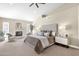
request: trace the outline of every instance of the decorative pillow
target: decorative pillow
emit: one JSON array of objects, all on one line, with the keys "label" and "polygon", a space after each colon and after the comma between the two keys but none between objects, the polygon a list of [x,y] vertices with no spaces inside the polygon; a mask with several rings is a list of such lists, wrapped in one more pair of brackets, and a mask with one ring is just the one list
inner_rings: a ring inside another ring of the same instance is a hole
[{"label": "decorative pillow", "polygon": [[44,33],[42,32],[38,32],[37,35],[40,36],[44,36]]},{"label": "decorative pillow", "polygon": [[54,32],[52,32],[52,34],[54,37],[56,33]]},{"label": "decorative pillow", "polygon": [[45,37],[49,36],[49,32],[45,33],[44,32],[44,36],[47,36]]}]

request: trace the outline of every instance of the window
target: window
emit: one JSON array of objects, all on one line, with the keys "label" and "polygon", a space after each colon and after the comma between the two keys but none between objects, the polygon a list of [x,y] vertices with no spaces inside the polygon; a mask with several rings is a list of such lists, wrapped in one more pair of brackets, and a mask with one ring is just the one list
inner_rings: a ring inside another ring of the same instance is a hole
[{"label": "window", "polygon": [[5,33],[9,33],[9,22],[3,22],[3,32]]}]

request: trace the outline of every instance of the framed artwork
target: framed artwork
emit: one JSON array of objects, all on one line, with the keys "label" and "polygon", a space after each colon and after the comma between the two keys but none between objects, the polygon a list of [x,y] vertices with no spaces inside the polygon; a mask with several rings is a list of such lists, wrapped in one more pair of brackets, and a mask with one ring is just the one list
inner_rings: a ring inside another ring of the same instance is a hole
[{"label": "framed artwork", "polygon": [[22,28],[22,24],[20,23],[16,23],[16,28],[17,30],[21,30]]}]

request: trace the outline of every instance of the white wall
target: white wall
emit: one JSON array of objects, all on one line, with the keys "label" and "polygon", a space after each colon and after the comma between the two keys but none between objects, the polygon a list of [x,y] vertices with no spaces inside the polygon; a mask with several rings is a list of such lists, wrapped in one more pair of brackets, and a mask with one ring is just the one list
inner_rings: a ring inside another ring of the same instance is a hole
[{"label": "white wall", "polygon": [[65,31],[64,28],[63,28],[60,30],[58,31],[61,33],[68,33],[69,34],[69,38],[70,37],[73,39],[69,39],[69,45],[74,45],[79,46],[78,33],[78,13],[77,15],[78,11],[78,5],[74,4],[64,4],[64,5],[60,7],[54,11],[49,14],[48,13],[48,17],[44,18],[39,17],[34,23],[36,27],[36,28],[42,25],[47,24],[52,24],[56,23],[60,26],[59,27],[64,27],[62,26],[66,27]]},{"label": "white wall", "polygon": [[79,5],[78,7],[78,40],[79,38]]},{"label": "white wall", "polygon": [[15,35],[16,30],[17,32],[16,27],[16,23],[21,23],[22,25],[23,36],[24,35],[26,35],[28,30],[27,27],[28,29],[27,24],[31,24],[31,22],[19,20],[13,19],[15,20],[6,18],[0,18],[0,30],[2,30],[2,23],[5,22],[9,22],[10,29],[9,30],[12,35]]}]

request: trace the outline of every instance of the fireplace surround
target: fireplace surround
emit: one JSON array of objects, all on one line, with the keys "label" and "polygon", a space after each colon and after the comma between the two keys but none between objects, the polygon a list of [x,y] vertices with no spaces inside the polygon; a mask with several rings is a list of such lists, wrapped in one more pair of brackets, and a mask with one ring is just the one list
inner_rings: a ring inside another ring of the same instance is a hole
[{"label": "fireplace surround", "polygon": [[22,31],[16,31],[16,36],[22,36],[23,32],[22,34]]}]

